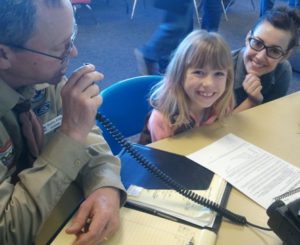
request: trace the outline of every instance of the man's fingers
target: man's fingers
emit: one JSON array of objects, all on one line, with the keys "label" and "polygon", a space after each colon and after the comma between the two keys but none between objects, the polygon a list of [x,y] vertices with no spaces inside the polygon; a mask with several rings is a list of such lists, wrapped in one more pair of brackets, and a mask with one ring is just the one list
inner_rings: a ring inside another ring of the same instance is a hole
[{"label": "man's fingers", "polygon": [[86,73],[90,72],[95,71],[95,66],[91,64],[87,64],[89,65],[85,65],[78,68],[72,73],[68,80],[67,84],[64,86],[73,86],[80,78],[81,77]]},{"label": "man's fingers", "polygon": [[107,220],[99,215],[95,215],[92,219],[88,229],[85,233],[80,234],[75,244],[77,245],[94,244],[98,243],[104,240],[104,238],[107,238],[109,234],[107,231],[108,224],[107,221],[103,222],[105,220]]},{"label": "man's fingers", "polygon": [[96,71],[92,71],[94,72],[86,73],[84,74],[74,86],[77,87],[75,88],[81,92],[84,92],[88,87],[96,85],[95,82],[103,79],[103,74],[100,73]]},{"label": "man's fingers", "polygon": [[98,95],[99,95],[100,91],[99,86],[95,83],[91,83],[90,86],[89,85],[86,89],[85,87],[84,93],[87,95],[85,96],[92,98]]},{"label": "man's fingers", "polygon": [[69,233],[75,234],[81,232],[83,228],[84,229],[85,229],[89,222],[88,216],[89,214],[88,209],[84,208],[80,208],[78,212],[72,222],[71,226],[66,229],[66,232]]}]

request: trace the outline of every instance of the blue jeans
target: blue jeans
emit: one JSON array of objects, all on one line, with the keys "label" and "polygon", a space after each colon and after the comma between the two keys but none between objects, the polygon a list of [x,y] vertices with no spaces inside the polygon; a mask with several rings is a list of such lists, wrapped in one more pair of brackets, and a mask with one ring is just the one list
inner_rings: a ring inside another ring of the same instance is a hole
[{"label": "blue jeans", "polygon": [[222,14],[222,7],[221,0],[204,0],[206,1],[202,1],[202,24],[201,28],[206,30],[209,31],[218,31],[221,18]]},{"label": "blue jeans", "polygon": [[[145,58],[152,61],[158,62],[162,59],[168,59],[173,50],[175,50],[180,42],[193,30],[193,20],[194,6],[192,1],[190,1],[190,4],[186,11],[182,13],[178,13],[170,11],[164,11],[164,14],[162,22],[152,36],[143,47],[141,50]],[[216,31],[218,30],[221,17],[222,13],[222,6],[220,0],[204,0],[202,6],[203,15],[202,18],[202,29],[210,31]]]},{"label": "blue jeans", "polygon": [[146,43],[141,50],[145,58],[154,61],[158,62],[162,57],[169,56],[173,50],[177,47],[181,40],[184,39],[187,34],[193,30],[193,21],[192,17],[193,11],[192,4],[187,9],[187,11],[182,13],[178,13],[171,11],[164,11],[163,19],[161,23],[150,39]]},{"label": "blue jeans", "polygon": [[300,8],[300,0],[289,0],[289,6],[293,7]]}]

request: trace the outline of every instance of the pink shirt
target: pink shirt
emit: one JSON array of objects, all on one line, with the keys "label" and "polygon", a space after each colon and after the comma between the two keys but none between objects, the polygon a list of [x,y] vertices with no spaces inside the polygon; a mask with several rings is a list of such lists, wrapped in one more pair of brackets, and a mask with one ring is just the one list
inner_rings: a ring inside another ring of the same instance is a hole
[{"label": "pink shirt", "polygon": [[[171,123],[168,118],[164,117],[160,111],[154,109],[153,110],[148,121],[147,127],[150,133],[152,142],[169,137],[174,135],[176,130],[171,125]],[[195,127],[199,127],[199,126],[211,124],[216,121],[217,117],[216,115],[210,114],[205,117],[205,119],[200,124],[195,126]]]}]

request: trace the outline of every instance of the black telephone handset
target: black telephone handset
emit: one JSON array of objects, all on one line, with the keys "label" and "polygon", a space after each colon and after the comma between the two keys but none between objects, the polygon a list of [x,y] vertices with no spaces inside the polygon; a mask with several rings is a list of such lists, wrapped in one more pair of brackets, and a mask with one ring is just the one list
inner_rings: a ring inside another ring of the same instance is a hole
[{"label": "black telephone handset", "polygon": [[109,120],[99,113],[97,113],[96,118],[105,128],[119,144],[123,147],[126,152],[145,168],[154,175],[163,181],[167,186],[181,194],[183,196],[193,201],[198,204],[205,206],[216,212],[220,215],[224,217],[237,224],[245,225],[249,225],[257,228],[270,231],[270,229],[253,224],[247,221],[246,217],[236,214],[226,209],[218,204],[207,199],[197,194],[192,191],[187,189],[173,179],[161,170],[151,163],[145,158],[133,147],[131,143],[127,141],[123,135],[120,132]]},{"label": "black telephone handset", "polygon": [[279,200],[275,201],[267,210],[267,213],[269,217],[268,224],[273,230],[281,239],[287,245],[300,245],[300,198],[286,205],[283,201]]}]

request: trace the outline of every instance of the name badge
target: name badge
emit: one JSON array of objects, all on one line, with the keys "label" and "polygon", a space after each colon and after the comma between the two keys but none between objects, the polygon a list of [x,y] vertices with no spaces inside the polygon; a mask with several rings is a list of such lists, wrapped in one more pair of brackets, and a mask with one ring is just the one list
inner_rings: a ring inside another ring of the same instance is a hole
[{"label": "name badge", "polygon": [[43,124],[43,128],[44,134],[46,134],[56,129],[61,126],[62,119],[62,115],[60,115],[47,122]]}]

